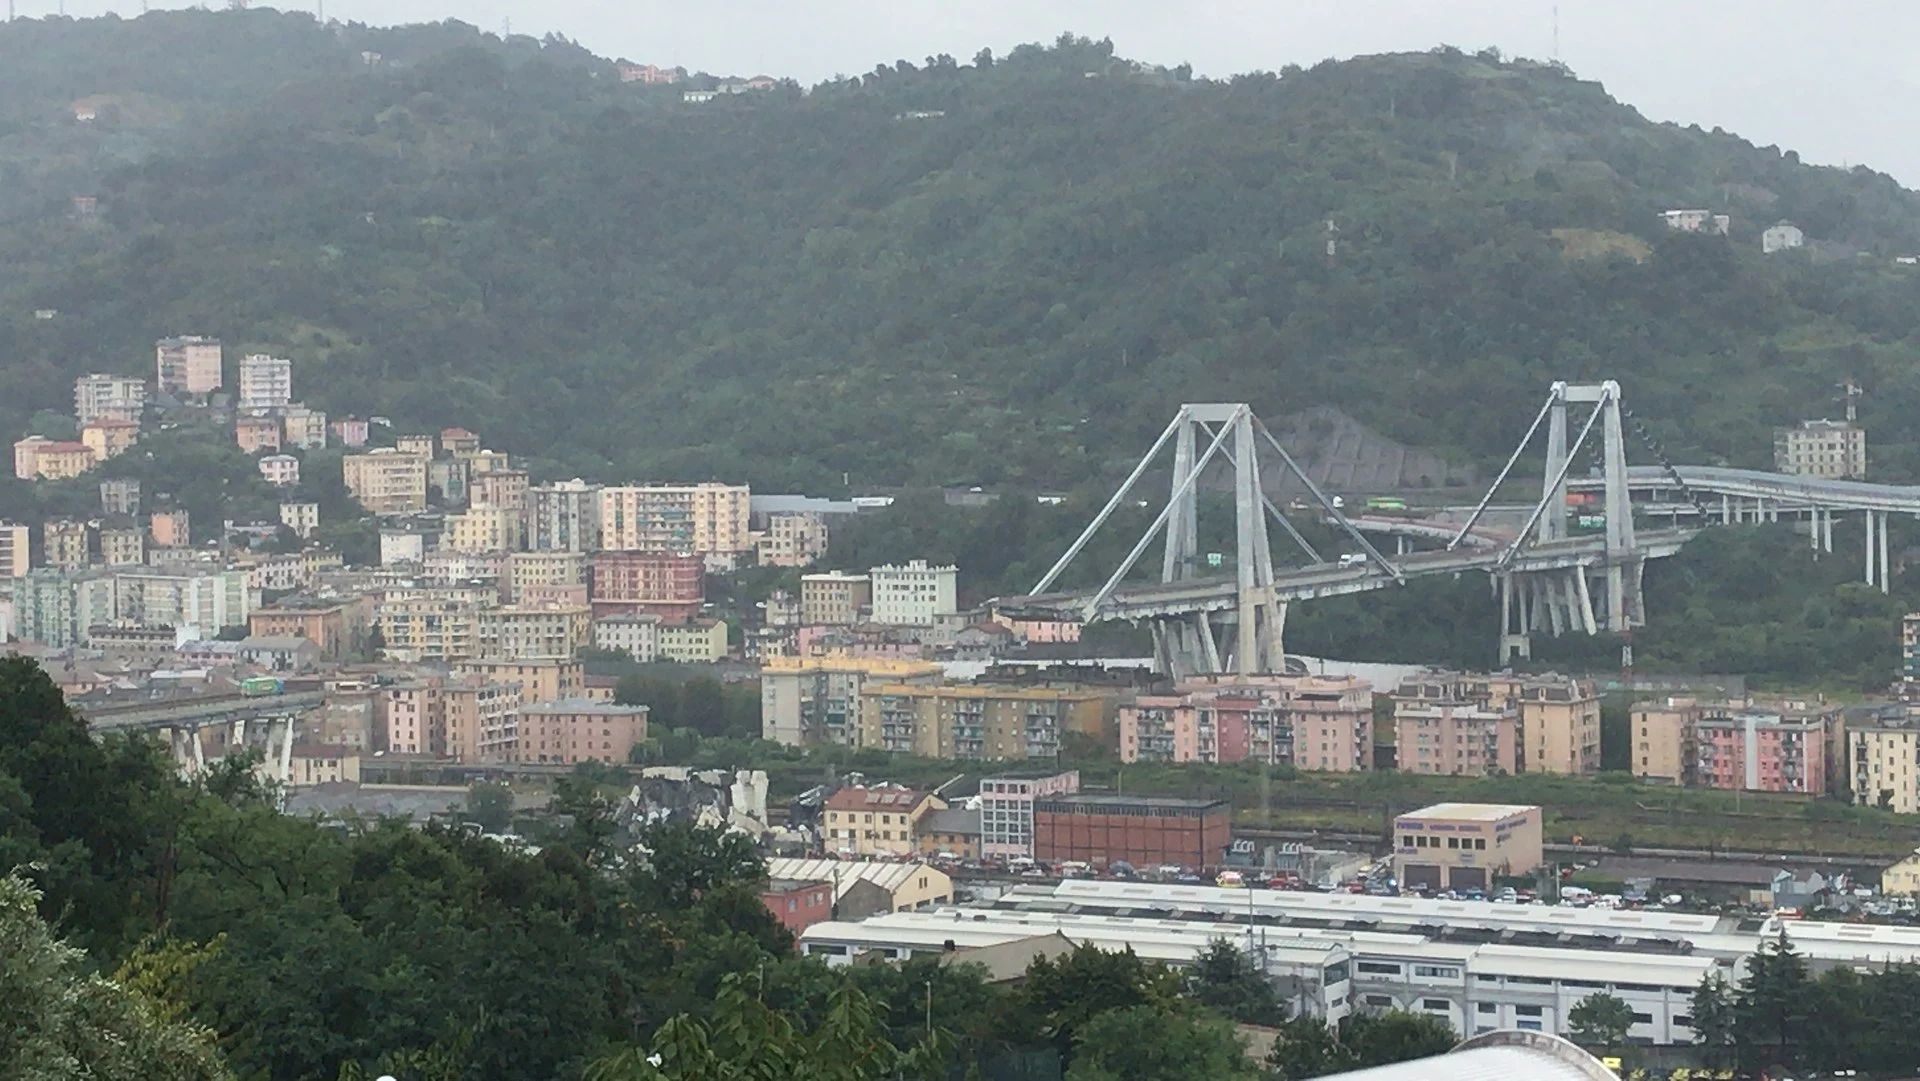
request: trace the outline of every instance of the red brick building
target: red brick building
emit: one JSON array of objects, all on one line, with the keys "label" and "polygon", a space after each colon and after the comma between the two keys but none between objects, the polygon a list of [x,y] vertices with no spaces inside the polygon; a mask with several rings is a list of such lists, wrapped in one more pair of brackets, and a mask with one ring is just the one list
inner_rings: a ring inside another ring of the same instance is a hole
[{"label": "red brick building", "polygon": [[1047,864],[1078,860],[1100,868],[1122,860],[1138,868],[1166,865],[1198,870],[1220,865],[1231,839],[1231,807],[1225,800],[1077,794],[1043,797],[1034,801],[1034,856]]},{"label": "red brick building", "polygon": [[682,624],[698,615],[704,598],[704,565],[701,555],[653,551],[603,551],[592,557],[590,595],[593,619],[617,615],[648,614],[659,616],[663,623]]},{"label": "red brick building", "polygon": [[777,878],[770,881],[762,893],[762,900],[775,919],[796,936],[812,925],[832,919],[835,887],[831,881],[805,881]]}]

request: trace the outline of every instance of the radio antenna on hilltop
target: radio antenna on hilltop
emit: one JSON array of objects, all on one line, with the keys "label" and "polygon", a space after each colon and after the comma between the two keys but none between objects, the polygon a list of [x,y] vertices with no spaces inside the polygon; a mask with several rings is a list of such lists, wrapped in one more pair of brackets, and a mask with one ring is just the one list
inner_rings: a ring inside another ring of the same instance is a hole
[{"label": "radio antenna on hilltop", "polygon": [[1559,10],[1557,3],[1552,9],[1552,59],[1557,63],[1560,59],[1560,43]]}]

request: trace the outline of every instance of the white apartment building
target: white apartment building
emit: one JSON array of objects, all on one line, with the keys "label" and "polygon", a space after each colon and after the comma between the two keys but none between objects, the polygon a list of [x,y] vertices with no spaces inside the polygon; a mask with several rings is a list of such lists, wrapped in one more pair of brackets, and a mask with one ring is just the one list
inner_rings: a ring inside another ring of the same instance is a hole
[{"label": "white apartment building", "polygon": [[937,616],[957,612],[956,590],[957,568],[951,565],[932,567],[924,560],[914,560],[902,566],[889,565],[872,568],[869,573],[872,597],[872,618],[875,623],[917,626],[933,626]]},{"label": "white apartment building", "polygon": [[661,618],[650,613],[612,616],[595,621],[593,628],[594,644],[596,648],[621,652],[639,663],[653,663],[658,657],[658,629]]},{"label": "white apartment building", "polygon": [[25,578],[30,568],[30,528],[25,525],[0,522],[0,579],[10,579]]},{"label": "white apartment building", "polygon": [[263,478],[276,487],[290,487],[298,485],[300,480],[300,460],[292,455],[268,455],[258,459],[257,466]]},{"label": "white apartment building", "polygon": [[206,573],[173,573],[149,571],[116,573],[113,577],[115,618],[144,626],[170,626],[201,639],[213,639],[223,628],[247,625],[250,611],[248,576],[245,571],[214,571]]},{"label": "white apartment building", "polygon": [[97,420],[115,420],[140,423],[146,403],[146,385],[142,379],[95,373],[82,376],[75,383],[75,414],[77,423],[82,426]]},{"label": "white apartment building", "polygon": [[223,349],[219,339],[199,336],[164,338],[156,342],[156,385],[161,392],[194,396],[207,394],[222,387]]},{"label": "white apartment building", "polygon": [[1819,419],[1802,421],[1797,427],[1775,429],[1775,469],[1783,473],[1827,479],[1858,479],[1867,476],[1867,446],[1865,429],[1849,421]]},{"label": "white apartment building", "polygon": [[309,539],[319,524],[319,508],[316,502],[290,502],[280,504],[279,509],[281,523],[303,539]]},{"label": "white apartment building", "polygon": [[242,410],[271,410],[287,406],[292,401],[292,363],[290,359],[261,354],[251,354],[241,358],[238,365],[238,390],[237,407]]}]

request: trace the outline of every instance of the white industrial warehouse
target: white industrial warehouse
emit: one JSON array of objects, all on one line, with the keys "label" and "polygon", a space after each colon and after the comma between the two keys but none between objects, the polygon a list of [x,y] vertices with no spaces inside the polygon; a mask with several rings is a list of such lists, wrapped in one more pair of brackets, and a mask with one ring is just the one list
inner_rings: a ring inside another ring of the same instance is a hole
[{"label": "white industrial warehouse", "polygon": [[1021,886],[988,903],[882,914],[861,922],[820,922],[802,933],[802,950],[839,963],[864,952],[897,959],[990,946],[1046,935],[1184,965],[1218,939],[1232,940],[1263,958],[1267,969],[1298,1011],[1335,1020],[1355,1010],[1405,1009],[1444,1018],[1465,1036],[1508,1029],[1563,1034],[1567,1012],[1582,999],[1601,990],[1618,996],[1634,1008],[1633,1041],[1659,1044],[1692,1042],[1690,1002],[1694,990],[1711,971],[1736,979],[1743,959],[1782,929],[1814,968],[1920,961],[1920,929],[1645,911],[1069,880],[1054,886]]}]

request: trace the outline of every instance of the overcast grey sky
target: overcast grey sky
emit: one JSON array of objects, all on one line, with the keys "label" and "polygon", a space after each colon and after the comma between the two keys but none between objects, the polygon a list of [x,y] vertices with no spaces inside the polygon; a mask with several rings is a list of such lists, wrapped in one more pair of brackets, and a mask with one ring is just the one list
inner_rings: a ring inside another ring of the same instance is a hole
[{"label": "overcast grey sky", "polygon": [[[984,45],[1000,53],[1021,42],[1050,40],[1063,30],[1113,39],[1121,55],[1161,63],[1191,62],[1200,74],[1217,75],[1375,52],[1424,49],[1442,43],[1542,58],[1554,55],[1557,8],[1559,58],[1654,119],[1723,127],[1759,143],[1797,149],[1810,162],[1868,164],[1920,187],[1920,141],[1913,137],[1920,69],[1911,56],[1920,35],[1920,4],[1912,0],[1199,0],[509,0],[287,0],[279,6],[312,9],[324,2],[327,16],[384,24],[456,17],[497,32],[509,18],[516,33],[559,32],[602,54],[731,74],[769,73],[814,82],[833,74],[868,72],[876,63],[946,52],[966,60]],[[65,0],[69,15],[140,11],[139,0]],[[14,0],[21,16],[53,12],[61,0]]]}]

